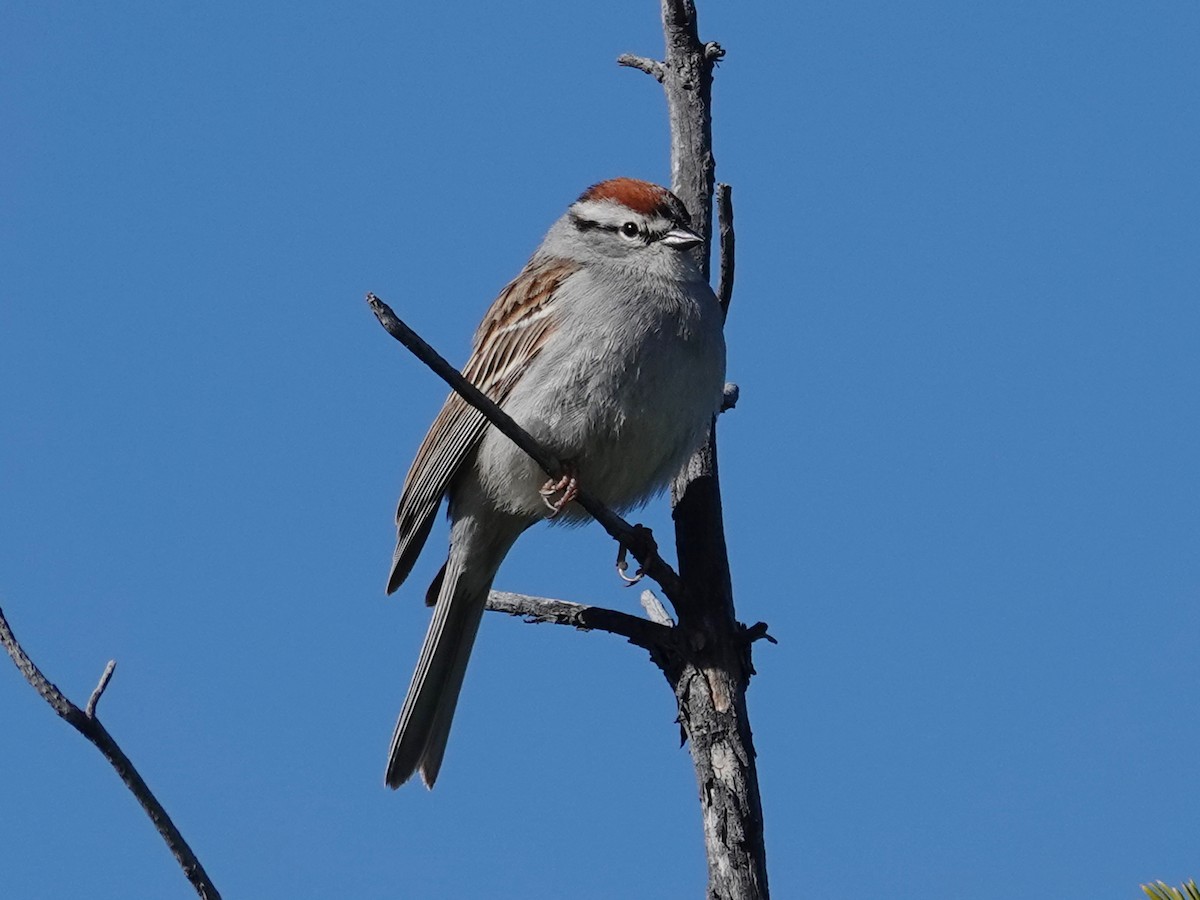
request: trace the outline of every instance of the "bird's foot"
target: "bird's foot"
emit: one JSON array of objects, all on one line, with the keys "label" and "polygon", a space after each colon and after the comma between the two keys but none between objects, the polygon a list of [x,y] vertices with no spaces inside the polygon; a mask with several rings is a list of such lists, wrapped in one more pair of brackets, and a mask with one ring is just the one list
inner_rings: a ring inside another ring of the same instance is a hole
[{"label": "bird's foot", "polygon": [[[558,480],[550,478],[538,492],[544,503],[550,511],[546,517],[551,519],[558,515],[568,504],[575,500],[578,494],[578,486],[577,473],[573,464],[569,462],[563,462],[563,474]],[[560,492],[561,496],[556,499],[551,499]]]},{"label": "bird's foot", "polygon": [[[635,572],[633,576],[626,575],[628,568],[627,556],[629,547],[624,543],[620,543],[618,551],[616,566],[619,577],[629,586],[636,584],[644,578],[645,572],[640,566]],[[641,525],[634,525],[636,543],[640,545],[637,549],[644,551],[647,555],[658,552],[651,530]]]}]

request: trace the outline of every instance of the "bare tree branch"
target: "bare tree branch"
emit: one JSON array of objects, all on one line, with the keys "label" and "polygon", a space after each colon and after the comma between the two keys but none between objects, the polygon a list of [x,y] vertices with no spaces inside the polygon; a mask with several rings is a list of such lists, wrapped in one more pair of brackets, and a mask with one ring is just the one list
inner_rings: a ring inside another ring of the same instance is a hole
[{"label": "bare tree branch", "polygon": [[523,618],[529,623],[547,623],[570,626],[580,630],[594,630],[608,632],[625,638],[631,643],[651,651],[674,648],[677,639],[670,626],[615,610],[560,600],[492,590],[488,596],[487,609]]},{"label": "bare tree branch", "polygon": [[0,642],[28,682],[57,713],[99,749],[146,812],[200,897],[206,900],[220,900],[220,895],[201,864],[168,815],[127,756],[95,716],[95,706],[111,678],[115,663],[110,661],[85,710],[81,710],[47,679],[22,648],[0,609]]},{"label": "bare tree branch", "polygon": [[705,244],[694,251],[705,275],[709,273],[709,255],[711,232],[711,201],[714,187],[715,163],[712,150],[711,115],[712,69],[724,52],[717,44],[712,52],[699,40],[696,7],[693,0],[660,0],[665,46],[663,86],[667,101],[671,147],[670,152],[672,190],[689,209],[696,231],[707,238]]},{"label": "bare tree branch", "polygon": [[618,57],[617,61],[619,65],[640,70],[650,75],[661,83],[664,79],[665,71],[662,63],[653,59],[627,53]]},{"label": "bare tree branch", "polygon": [[[727,316],[732,297],[735,269],[735,236],[731,186],[720,182],[716,187],[717,210],[719,233],[719,259],[718,284],[715,293],[723,311]],[[738,385],[734,383],[725,383],[721,412],[735,408],[740,395]],[[724,57],[724,50],[714,43],[706,44],[706,50],[716,47],[720,52],[716,59]]]},{"label": "bare tree branch", "polygon": [[[557,478],[563,474],[561,464],[496,404],[462,375],[393,312],[388,305],[373,293],[367,293],[366,299],[383,328],[438,375],[469,404],[481,412],[490,422],[536,462],[550,477]],[[629,549],[638,561],[643,572],[657,582],[674,606],[683,602],[684,589],[678,575],[660,556],[650,530],[640,525],[631,525],[581,488],[575,500],[622,546]]]},{"label": "bare tree branch", "polygon": [[[747,629],[737,621],[723,523],[715,426],[706,443],[695,452],[671,485],[680,578],[687,589],[684,607],[674,602],[686,651],[681,667],[667,674],[678,701],[680,725],[689,745],[698,784],[709,871],[708,900],[766,900],[768,891],[763,821],[753,742],[746,704],[746,690],[754,670],[750,654],[753,638],[765,636],[765,630]],[[670,129],[671,188],[690,211],[694,227],[707,241],[693,252],[707,276],[712,238],[711,216],[716,167],[712,147],[711,102],[713,69],[725,53],[718,43],[699,41],[695,0],[660,0],[665,46],[662,84],[666,96]],[[733,257],[732,202],[727,188],[717,202],[722,222],[721,274],[717,290],[723,308],[727,308],[733,289]],[[726,406],[736,402],[736,388],[726,394]]]},{"label": "bare tree branch", "polygon": [[727,314],[732,297],[735,267],[735,239],[732,200],[732,188],[727,184],[718,184],[716,189],[717,193],[717,208],[719,228],[719,275],[718,286],[715,292],[723,311]]},{"label": "bare tree branch", "polygon": [[94,719],[97,705],[108,685],[115,670],[115,660],[110,660],[106,666],[102,674],[96,687],[93,691],[88,701],[85,711],[86,716],[90,719]]}]

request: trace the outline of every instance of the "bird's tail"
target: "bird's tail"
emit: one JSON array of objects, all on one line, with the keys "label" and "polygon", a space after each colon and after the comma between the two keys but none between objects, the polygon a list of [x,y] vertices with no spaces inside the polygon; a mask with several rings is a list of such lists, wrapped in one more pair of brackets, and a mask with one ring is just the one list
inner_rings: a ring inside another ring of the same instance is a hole
[{"label": "bird's tail", "polygon": [[386,774],[386,785],[396,789],[419,771],[426,786],[432,788],[439,772],[463,680],[495,573],[516,535],[479,534],[478,528],[453,529],[449,559],[433,585],[438,590],[432,618],[392,740]]}]

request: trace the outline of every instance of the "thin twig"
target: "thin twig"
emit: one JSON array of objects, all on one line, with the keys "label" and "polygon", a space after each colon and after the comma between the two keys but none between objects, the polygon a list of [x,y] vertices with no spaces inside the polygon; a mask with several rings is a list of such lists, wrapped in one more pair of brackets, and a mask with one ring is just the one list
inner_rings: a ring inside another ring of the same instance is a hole
[{"label": "thin twig", "polygon": [[634,68],[649,74],[661,83],[665,76],[665,68],[662,62],[633,54],[627,53],[619,56],[617,62],[620,66]]},{"label": "thin twig", "polygon": [[106,666],[102,674],[96,687],[93,691],[85,708],[85,713],[89,719],[94,719],[97,705],[108,685],[115,670],[115,660],[110,660]]},{"label": "thin twig", "polygon": [[716,200],[719,229],[719,275],[716,295],[723,311],[727,314],[733,291],[735,267],[735,243],[734,220],[732,201],[732,188],[729,184],[719,183],[716,187]]},{"label": "thin twig", "polygon": [[110,662],[88,705],[89,712],[80,709],[46,678],[20,645],[0,609],[0,642],[28,682],[57,713],[100,750],[147,813],[198,894],[203,900],[220,900],[220,895],[201,864],[164,809],[120,747],[94,715],[95,704],[107,683],[115,664]]},{"label": "thin twig", "polygon": [[603,631],[624,637],[631,643],[649,650],[672,648],[676,644],[674,630],[667,625],[615,610],[560,600],[492,590],[488,596],[487,609],[524,618],[527,622],[566,625],[581,630]]},{"label": "thin twig", "polygon": [[[483,414],[490,422],[536,462],[550,477],[557,478],[563,474],[561,464],[496,404],[452,366],[395,314],[387,304],[373,293],[368,293],[366,299],[383,328],[444,380],[468,403]],[[581,488],[575,499],[620,545],[628,548],[638,561],[643,571],[660,585],[667,597],[677,608],[684,592],[679,576],[659,555],[651,531],[641,526],[633,526]]]}]

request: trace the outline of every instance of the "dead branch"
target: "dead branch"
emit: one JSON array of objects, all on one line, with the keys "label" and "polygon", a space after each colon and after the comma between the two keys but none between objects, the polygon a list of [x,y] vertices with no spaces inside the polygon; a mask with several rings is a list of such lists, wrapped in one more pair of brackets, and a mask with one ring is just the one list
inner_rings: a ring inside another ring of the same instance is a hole
[{"label": "dead branch", "polygon": [[[512,440],[550,476],[556,479],[563,474],[561,464],[496,404],[462,375],[393,312],[386,303],[373,293],[367,293],[366,299],[376,317],[385,330],[444,380],[465,401],[484,415],[492,425]],[[575,501],[592,516],[620,546],[628,549],[638,561],[643,572],[659,584],[673,605],[683,602],[684,589],[678,575],[660,556],[650,530],[640,525],[631,525],[581,488]]]},{"label": "dead branch", "polygon": [[676,639],[671,626],[615,610],[561,600],[492,590],[488,596],[487,609],[519,617],[530,623],[545,623],[565,625],[584,631],[602,631],[625,637],[630,643],[652,651],[675,648]]},{"label": "dead branch", "polygon": [[717,193],[717,206],[719,229],[719,279],[715,293],[723,310],[727,315],[733,292],[735,265],[735,238],[731,186],[727,184],[718,184],[716,189]]},{"label": "dead branch", "polygon": [[[723,523],[714,425],[708,441],[698,449],[671,485],[680,578],[686,587],[683,608],[675,603],[686,659],[676,673],[667,673],[678,702],[680,725],[690,747],[699,790],[709,872],[709,900],[766,900],[768,892],[762,810],[753,743],[746,704],[746,690],[754,670],[750,653],[754,637],[765,637],[765,629],[746,629],[737,621]],[[712,149],[711,100],[713,70],[725,52],[716,42],[700,42],[694,0],[660,0],[666,51],[661,69],[670,127],[671,188],[690,210],[694,227],[707,241],[693,252],[707,275],[712,237],[711,213],[715,179],[715,162]],[[719,300],[727,311],[733,288],[734,244],[731,191],[723,186],[717,202],[721,222]],[[737,390],[727,390],[725,407],[736,403]]]},{"label": "dead branch", "polygon": [[27,681],[57,713],[78,731],[103,754],[148,815],[200,897],[206,900],[220,900],[220,895],[201,864],[161,804],[151,791],[127,756],[95,716],[95,707],[110,681],[116,661],[109,662],[85,709],[81,710],[47,679],[22,648],[0,609],[0,642]]},{"label": "dead branch", "polygon": [[617,61],[619,65],[637,69],[650,75],[661,83],[665,75],[664,65],[656,60],[631,54],[622,54]]},{"label": "dead branch", "polygon": [[90,696],[87,704],[85,708],[85,714],[90,719],[94,719],[97,705],[108,685],[115,670],[115,660],[110,660],[103,671],[98,683]]}]

